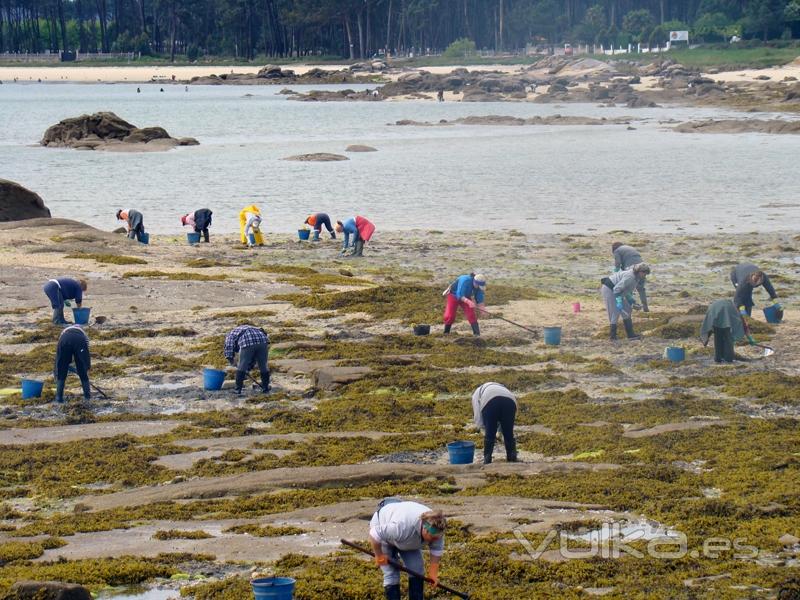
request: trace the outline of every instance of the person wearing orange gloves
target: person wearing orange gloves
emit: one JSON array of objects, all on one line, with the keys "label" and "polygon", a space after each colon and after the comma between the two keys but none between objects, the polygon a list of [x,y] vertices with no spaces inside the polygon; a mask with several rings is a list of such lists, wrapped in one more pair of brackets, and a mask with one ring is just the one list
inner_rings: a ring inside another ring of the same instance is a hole
[{"label": "person wearing orange gloves", "polygon": [[445,291],[446,303],[444,314],[444,333],[449,335],[452,325],[455,321],[458,308],[461,307],[467,320],[471,325],[474,336],[480,336],[480,330],[475,310],[476,306],[479,310],[484,309],[484,303],[486,280],[484,275],[472,273],[458,277]]},{"label": "person wearing orange gloves", "polygon": [[[435,510],[416,502],[404,501],[397,498],[385,498],[379,505],[370,522],[369,537],[376,563],[383,571],[384,592],[386,600],[401,600],[400,577],[398,569],[388,563],[389,559],[396,561],[401,560],[406,568],[420,574],[424,572],[422,549],[427,544],[430,550],[430,558],[427,577],[438,583],[439,564],[444,550],[444,537],[446,526],[446,520],[441,511]],[[408,587],[409,600],[424,600],[424,579],[410,575]]]},{"label": "person wearing orange gloves", "polygon": [[324,226],[330,235],[331,239],[336,239],[336,234],[332,226],[330,216],[325,213],[315,213],[308,216],[305,221],[305,224],[313,228],[313,241],[319,241],[320,234],[323,226]]}]

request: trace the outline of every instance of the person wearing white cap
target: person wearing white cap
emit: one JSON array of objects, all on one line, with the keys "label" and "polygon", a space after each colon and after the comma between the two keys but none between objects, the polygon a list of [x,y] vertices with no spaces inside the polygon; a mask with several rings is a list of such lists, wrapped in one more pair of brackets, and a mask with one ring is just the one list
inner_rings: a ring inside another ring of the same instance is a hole
[{"label": "person wearing white cap", "polygon": [[444,313],[444,333],[449,334],[456,317],[457,310],[460,305],[465,316],[471,326],[474,336],[480,336],[480,330],[475,310],[476,306],[479,310],[484,309],[484,302],[486,282],[486,277],[481,274],[470,273],[459,277],[446,289],[443,295],[446,296],[446,305]]}]

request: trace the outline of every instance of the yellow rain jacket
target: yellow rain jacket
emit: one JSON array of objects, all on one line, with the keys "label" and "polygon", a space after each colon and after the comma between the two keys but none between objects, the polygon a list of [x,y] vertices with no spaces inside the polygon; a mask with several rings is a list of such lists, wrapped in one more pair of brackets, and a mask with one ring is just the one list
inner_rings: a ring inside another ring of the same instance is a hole
[{"label": "yellow rain jacket", "polygon": [[[251,215],[261,215],[259,208],[255,205],[249,205],[241,210],[239,214],[240,220],[240,234],[242,244],[248,244],[247,235],[245,231],[249,219]],[[259,229],[254,232],[255,241],[256,245],[263,245],[264,242],[263,235]]]}]

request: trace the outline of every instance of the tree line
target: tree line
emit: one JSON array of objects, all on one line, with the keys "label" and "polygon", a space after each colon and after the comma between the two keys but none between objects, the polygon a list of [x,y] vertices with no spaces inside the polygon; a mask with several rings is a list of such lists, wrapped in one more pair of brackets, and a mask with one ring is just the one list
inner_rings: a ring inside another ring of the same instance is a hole
[{"label": "tree line", "polygon": [[146,55],[184,56],[193,61],[202,55],[231,56],[252,61],[256,56],[279,57],[325,56],[364,59],[387,52],[391,54],[477,48],[501,52],[521,49],[530,44],[556,44],[565,42],[624,46],[629,43],[664,44],[670,30],[689,30],[693,38],[705,42],[723,41],[733,36],[763,39],[800,38],[800,0],[303,0],[0,0],[0,52],[139,52]]}]

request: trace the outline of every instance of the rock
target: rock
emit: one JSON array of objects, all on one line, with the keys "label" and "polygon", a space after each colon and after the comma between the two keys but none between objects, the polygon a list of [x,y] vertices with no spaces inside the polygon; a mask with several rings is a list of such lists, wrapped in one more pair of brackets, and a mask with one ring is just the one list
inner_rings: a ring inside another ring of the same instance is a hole
[{"label": "rock", "polygon": [[127,229],[124,227],[118,227],[112,231],[112,233],[119,234],[127,234]]},{"label": "rock", "polygon": [[373,61],[370,66],[373,71],[382,71],[386,69],[387,67],[386,63],[385,63],[381,61]]},{"label": "rock", "polygon": [[85,587],[75,584],[48,581],[44,582],[26,581],[19,581],[14,583],[9,594],[3,597],[8,600],[92,600],[91,594]]},{"label": "rock", "polygon": [[160,127],[150,127],[140,128],[122,119],[112,112],[100,112],[95,114],[66,119],[47,129],[40,143],[45,147],[66,148],[119,152],[134,151],[163,151],[178,145],[198,145],[198,141],[191,138],[181,138],[192,142],[184,143],[171,137],[166,130]]},{"label": "rock", "polygon": [[122,141],[126,143],[146,143],[153,140],[166,139],[170,137],[166,130],[160,127],[147,127],[145,128],[136,128],[128,135]]},{"label": "rock", "polygon": [[177,140],[179,146],[194,146],[199,145],[199,141],[197,139],[190,137],[182,137]]},{"label": "rock", "polygon": [[766,81],[771,79],[772,78],[766,75],[760,75],[755,77],[756,80]]},{"label": "rock", "polygon": [[283,75],[281,67],[274,65],[266,65],[259,70],[256,76],[257,78],[268,79],[280,79],[285,75]]},{"label": "rock", "polygon": [[414,72],[404,73],[398,77],[398,82],[403,83],[414,83],[418,82],[422,80],[422,72],[412,71]]},{"label": "rock", "polygon": [[315,370],[312,374],[312,381],[315,388],[323,390],[332,390],[342,385],[358,381],[368,374],[372,370],[368,367],[329,367]]},{"label": "rock", "polygon": [[50,218],[51,214],[40,196],[17,183],[0,178],[0,222],[14,221],[38,218]]},{"label": "rock", "polygon": [[310,154],[297,155],[284,158],[283,160],[291,161],[310,162],[326,162],[345,161],[350,159],[345,156],[329,153],[312,153]]},{"label": "rock", "polygon": [[790,547],[800,543],[800,538],[791,534],[787,533],[780,537],[778,541],[782,546],[786,547]]},{"label": "rock", "polygon": [[674,128],[674,131],[685,133],[757,133],[780,134],[800,134],[800,121],[745,119],[739,120],[718,120],[696,121],[683,123]]},{"label": "rock", "polygon": [[354,145],[350,145],[346,148],[345,152],[375,152],[378,150],[373,147],[365,145],[360,145],[356,144]]}]

